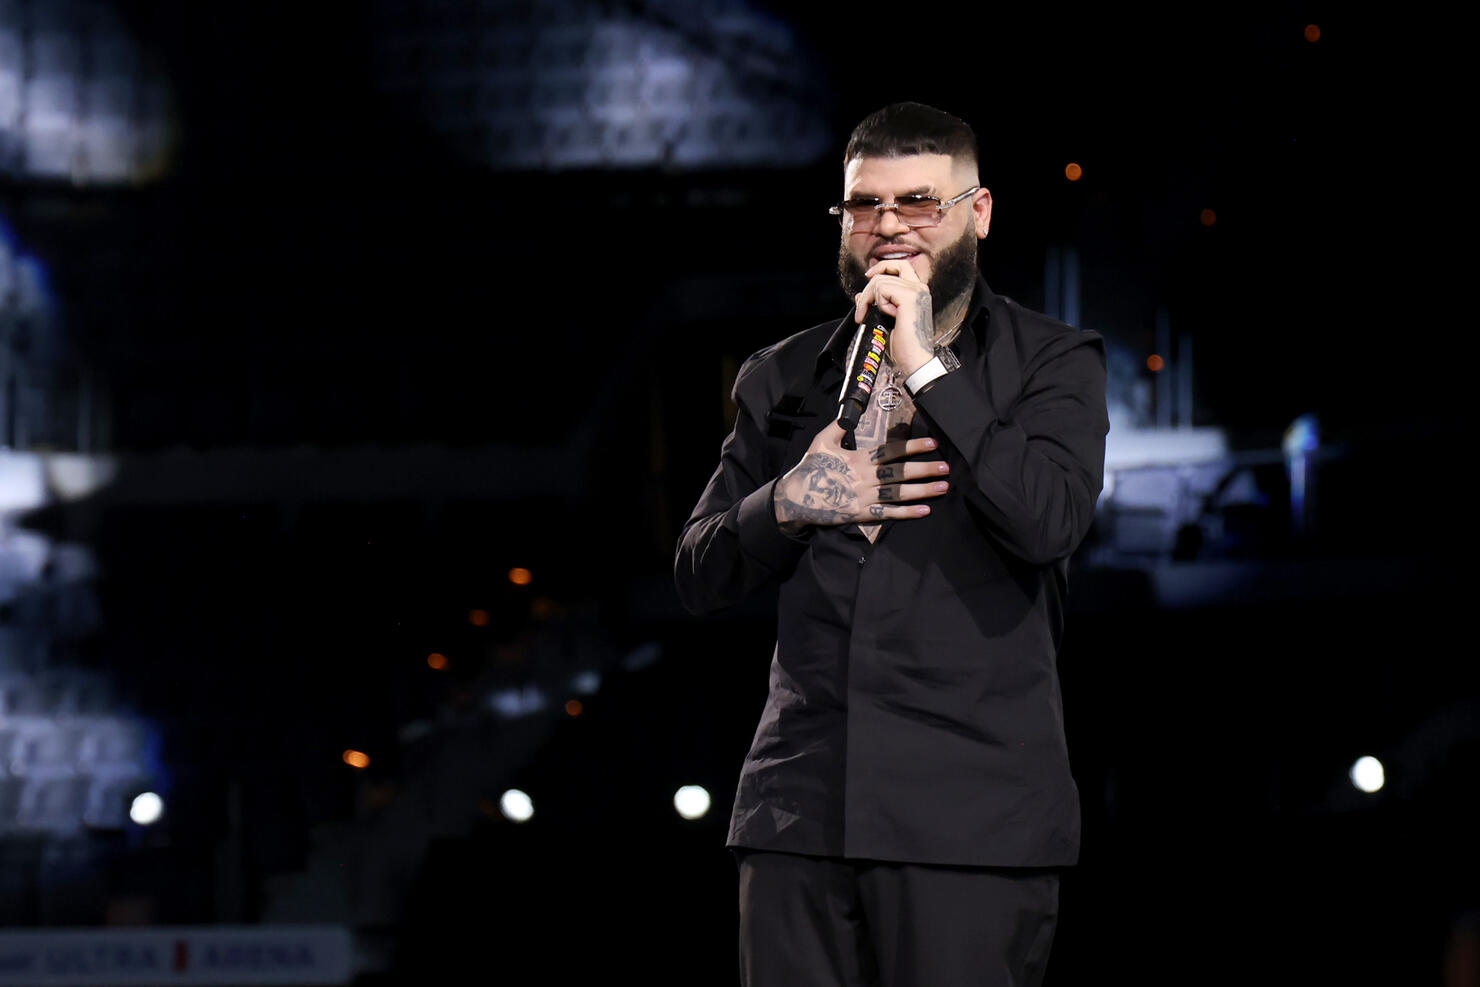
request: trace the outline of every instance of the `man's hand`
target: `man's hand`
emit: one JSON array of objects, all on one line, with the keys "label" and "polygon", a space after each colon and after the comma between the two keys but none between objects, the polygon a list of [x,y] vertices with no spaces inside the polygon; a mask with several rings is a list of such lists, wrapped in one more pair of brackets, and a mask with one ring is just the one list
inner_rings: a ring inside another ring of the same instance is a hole
[{"label": "man's hand", "polygon": [[869,305],[878,305],[881,311],[896,318],[895,329],[890,333],[889,356],[894,366],[907,378],[933,357],[935,332],[932,295],[907,258],[881,261],[868,268],[864,273],[871,280],[855,298],[855,322],[863,323]]},{"label": "man's hand", "polygon": [[[841,444],[846,431],[834,420],[818,433],[800,462],[779,480],[774,497],[775,516],[784,530],[795,534],[808,525],[828,526],[925,517],[930,513],[929,505],[901,503],[944,494],[949,484],[940,478],[950,470],[946,461],[898,462],[906,457],[936,449],[936,440],[929,438],[895,441],[871,450],[847,450]],[[904,480],[929,480],[925,482],[908,483]]]}]

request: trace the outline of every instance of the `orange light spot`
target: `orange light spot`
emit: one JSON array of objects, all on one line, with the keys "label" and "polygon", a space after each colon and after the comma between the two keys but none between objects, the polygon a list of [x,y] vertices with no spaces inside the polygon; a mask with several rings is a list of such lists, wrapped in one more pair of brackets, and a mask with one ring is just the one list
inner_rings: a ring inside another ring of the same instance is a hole
[{"label": "orange light spot", "polygon": [[469,610],[468,618],[469,622],[475,626],[484,627],[490,623],[490,616],[487,611],[480,609]]},{"label": "orange light spot", "polygon": [[1151,354],[1147,360],[1147,365],[1150,370],[1154,372],[1158,372],[1162,370],[1164,366],[1164,362],[1163,358],[1156,354]]},{"label": "orange light spot", "polygon": [[427,663],[432,669],[439,670],[445,670],[448,666],[448,660],[446,656],[440,653],[435,653],[428,654]]},{"label": "orange light spot", "polygon": [[1200,214],[1200,221],[1202,225],[1210,227],[1215,224],[1217,218],[1214,210],[1210,209],[1203,209]]},{"label": "orange light spot", "polygon": [[537,597],[532,601],[531,610],[534,617],[538,619],[549,619],[560,615],[562,609],[557,602],[547,597]]},{"label": "orange light spot", "polygon": [[1066,166],[1064,170],[1066,178],[1071,182],[1077,181],[1082,177],[1083,171],[1079,164],[1072,162]]},{"label": "orange light spot", "polygon": [[529,585],[532,581],[533,577],[531,571],[525,568],[516,567],[508,571],[508,580],[515,585],[522,586]]},{"label": "orange light spot", "polygon": [[360,751],[350,749],[346,749],[342,755],[343,762],[354,768],[361,769],[368,767],[370,763],[370,759],[368,755]]},{"label": "orange light spot", "polygon": [[1304,36],[1307,41],[1313,43],[1318,41],[1321,35],[1320,28],[1315,24],[1308,24],[1304,29]]},{"label": "orange light spot", "polygon": [[583,711],[583,705],[578,699],[570,699],[565,704],[565,710],[569,716],[575,717],[579,716]]}]

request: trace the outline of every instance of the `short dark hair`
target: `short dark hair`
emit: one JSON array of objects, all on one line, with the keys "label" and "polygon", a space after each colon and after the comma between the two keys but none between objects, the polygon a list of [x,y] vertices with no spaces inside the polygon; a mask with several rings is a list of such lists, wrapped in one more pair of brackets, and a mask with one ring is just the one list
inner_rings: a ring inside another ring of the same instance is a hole
[{"label": "short dark hair", "polygon": [[879,109],[860,122],[852,132],[844,154],[844,164],[857,157],[901,157],[919,154],[944,154],[978,163],[977,140],[972,128],[962,120],[937,108],[914,102],[900,102]]}]

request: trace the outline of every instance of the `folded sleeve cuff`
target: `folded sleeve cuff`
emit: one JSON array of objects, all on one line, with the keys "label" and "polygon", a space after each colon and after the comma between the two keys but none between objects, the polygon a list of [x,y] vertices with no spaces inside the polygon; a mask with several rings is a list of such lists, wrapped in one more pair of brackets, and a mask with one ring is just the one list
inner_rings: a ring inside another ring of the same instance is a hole
[{"label": "folded sleeve cuff", "polygon": [[909,376],[905,381],[905,387],[912,397],[917,395],[930,383],[949,372],[939,356],[935,356]]},{"label": "folded sleeve cuff", "polygon": [[794,537],[782,531],[775,517],[773,501],[774,491],[777,481],[773,480],[750,493],[739,503],[736,517],[740,547],[746,555],[772,571],[780,570],[791,565],[805,552],[809,541],[808,537]]}]

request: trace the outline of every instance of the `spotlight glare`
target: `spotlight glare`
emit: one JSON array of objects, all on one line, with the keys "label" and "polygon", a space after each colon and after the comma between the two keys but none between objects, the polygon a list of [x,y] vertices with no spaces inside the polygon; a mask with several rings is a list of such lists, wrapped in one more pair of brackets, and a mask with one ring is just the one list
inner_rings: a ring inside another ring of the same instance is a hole
[{"label": "spotlight glare", "polygon": [[1381,762],[1373,756],[1363,756],[1358,759],[1350,769],[1349,776],[1353,785],[1360,790],[1370,794],[1378,791],[1385,785],[1385,771]]},{"label": "spotlight glare", "polygon": [[1072,182],[1077,181],[1082,177],[1083,171],[1082,167],[1076,163],[1072,162],[1065,166],[1065,175],[1068,180]]},{"label": "spotlight glare", "polygon": [[695,820],[704,816],[708,811],[711,805],[711,799],[709,793],[702,786],[694,785],[685,785],[678,789],[673,800],[675,808],[684,819]]},{"label": "spotlight glare", "polygon": [[532,573],[529,569],[520,567],[509,569],[508,576],[509,581],[515,585],[520,586],[526,586],[531,584],[533,579]]},{"label": "spotlight glare", "polygon": [[144,792],[135,797],[132,801],[129,812],[130,818],[137,824],[143,826],[151,825],[161,817],[163,810],[163,800],[159,795],[153,792]]},{"label": "spotlight glare", "polygon": [[525,793],[517,789],[511,789],[504,792],[499,801],[499,807],[504,816],[511,821],[521,823],[528,821],[534,815],[534,808],[531,798]]},{"label": "spotlight glare", "polygon": [[352,749],[346,749],[342,755],[342,759],[346,765],[359,769],[367,768],[370,763],[370,759],[368,755],[363,752]]}]

